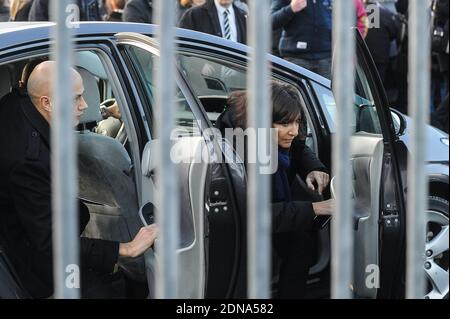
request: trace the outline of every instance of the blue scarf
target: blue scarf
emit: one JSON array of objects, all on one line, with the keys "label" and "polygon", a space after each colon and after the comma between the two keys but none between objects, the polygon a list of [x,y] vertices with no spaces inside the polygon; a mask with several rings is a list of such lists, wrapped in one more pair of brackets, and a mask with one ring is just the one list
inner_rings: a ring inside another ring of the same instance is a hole
[{"label": "blue scarf", "polygon": [[288,177],[288,170],[290,166],[290,161],[289,150],[279,149],[278,154],[278,168],[276,172],[273,176],[273,192],[274,196],[273,200],[276,202],[287,202],[291,200],[291,195],[289,182]]}]

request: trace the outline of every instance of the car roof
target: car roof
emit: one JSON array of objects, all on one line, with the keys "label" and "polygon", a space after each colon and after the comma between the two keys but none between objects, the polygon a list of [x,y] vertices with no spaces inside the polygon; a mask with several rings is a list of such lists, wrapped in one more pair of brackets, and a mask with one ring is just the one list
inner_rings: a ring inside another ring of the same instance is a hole
[{"label": "car roof", "polygon": [[[0,53],[4,50],[23,45],[27,43],[33,43],[50,39],[52,28],[55,24],[51,22],[7,22],[5,23],[0,23]],[[73,29],[73,36],[79,38],[91,36],[100,36],[111,37],[118,33],[125,32],[133,32],[148,35],[155,35],[158,29],[158,26],[150,24],[114,22],[79,22]],[[226,50],[228,50],[246,55],[249,51],[249,47],[245,45],[227,40],[216,36],[190,30],[177,28],[175,35],[184,41],[188,41],[205,44],[211,44],[215,47],[221,47]],[[283,68],[289,69],[302,75],[329,88],[331,87],[330,80],[278,57],[270,55],[269,59],[273,63],[277,64]]]}]

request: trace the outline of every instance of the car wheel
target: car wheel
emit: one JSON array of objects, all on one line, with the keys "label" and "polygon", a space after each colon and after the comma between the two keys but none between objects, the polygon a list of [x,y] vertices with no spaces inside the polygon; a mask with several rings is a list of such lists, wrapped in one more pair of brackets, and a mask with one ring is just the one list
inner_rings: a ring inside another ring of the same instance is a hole
[{"label": "car wheel", "polygon": [[449,202],[441,197],[429,196],[429,208],[427,212],[427,224],[426,245],[425,254],[426,260],[424,266],[427,278],[427,293],[424,299],[441,299],[448,298],[449,288]]}]

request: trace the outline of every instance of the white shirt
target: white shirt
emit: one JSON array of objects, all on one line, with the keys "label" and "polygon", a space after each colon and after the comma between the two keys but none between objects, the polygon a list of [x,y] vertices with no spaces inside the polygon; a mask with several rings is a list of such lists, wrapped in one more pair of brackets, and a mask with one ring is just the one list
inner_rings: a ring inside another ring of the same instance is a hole
[{"label": "white shirt", "polygon": [[226,8],[220,5],[218,0],[215,0],[215,4],[218,14],[220,24],[223,37],[225,33],[224,30],[224,14],[225,10],[229,9],[229,15],[228,17],[230,26],[231,36],[231,40],[235,42],[238,42],[238,34],[236,22],[235,12],[232,4],[230,7]]}]

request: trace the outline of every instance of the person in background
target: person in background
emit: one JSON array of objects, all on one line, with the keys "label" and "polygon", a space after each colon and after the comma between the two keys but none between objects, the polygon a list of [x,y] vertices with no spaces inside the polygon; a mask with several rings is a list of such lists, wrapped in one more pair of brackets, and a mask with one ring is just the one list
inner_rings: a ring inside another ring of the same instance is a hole
[{"label": "person in background", "polygon": [[122,22],[123,9],[124,9],[126,1],[124,0],[106,0],[105,2],[105,6],[107,13],[108,14],[104,17],[104,21],[115,22]]},{"label": "person in background", "polygon": [[[99,4],[98,0],[77,0],[73,2],[79,7],[80,11],[80,21],[102,21],[102,16],[101,18]],[[28,21],[50,21],[50,12],[49,10],[50,0],[34,0],[32,6],[31,5]]]},{"label": "person in background", "polygon": [[214,35],[236,42],[246,43],[247,30],[245,13],[234,4],[232,0],[207,0],[205,4],[191,8],[185,12],[180,21],[178,26],[181,28],[189,29]]},{"label": "person in background", "polygon": [[369,23],[365,7],[362,0],[354,0],[356,13],[357,25],[359,32],[364,39],[367,35],[369,27]]},{"label": "person in background", "polygon": [[10,12],[7,6],[5,6],[5,0],[0,0],[0,22],[6,22],[10,20]]},{"label": "person in background", "polygon": [[124,22],[128,22],[145,23],[151,24],[153,21],[153,2],[150,0],[129,0],[126,4],[124,9],[122,18]]},{"label": "person in background", "polygon": [[387,9],[376,1],[366,0],[366,6],[372,5],[376,5],[379,10],[379,18],[380,26],[377,28],[370,28],[366,37],[365,41],[370,51],[382,81],[385,85],[387,72],[390,64],[391,48],[392,41],[398,39],[401,31],[401,22],[398,16]]},{"label": "person in background", "polygon": [[443,92],[440,92],[443,96],[442,100],[433,114],[431,118],[431,123],[438,128],[448,133],[449,131],[449,0],[434,0],[432,6],[434,17],[432,43],[433,54],[437,57],[437,67],[441,77],[439,84],[439,89],[442,88]]},{"label": "person in background", "polygon": [[331,68],[332,42],[331,38],[332,30],[332,1],[328,0],[323,1],[309,0],[273,0],[271,6],[272,30],[283,29],[279,45],[279,49],[281,57],[289,61],[321,75],[331,80]]},{"label": "person in background", "polygon": [[33,0],[11,0],[10,5],[10,20],[18,22],[19,21],[28,21],[29,14],[31,7],[33,3]]}]

